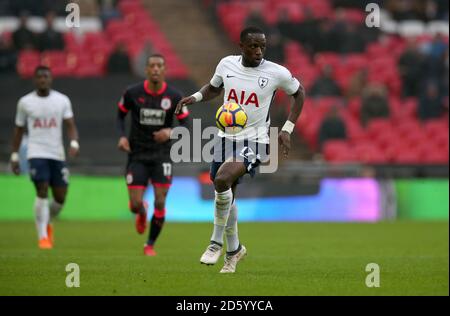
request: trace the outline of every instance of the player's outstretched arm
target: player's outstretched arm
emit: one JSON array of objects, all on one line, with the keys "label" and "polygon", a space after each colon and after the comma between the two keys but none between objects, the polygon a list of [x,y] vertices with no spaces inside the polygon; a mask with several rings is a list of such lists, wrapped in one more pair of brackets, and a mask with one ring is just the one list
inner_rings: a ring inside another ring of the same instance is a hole
[{"label": "player's outstretched arm", "polygon": [[206,84],[206,85],[202,87],[199,91],[190,96],[181,99],[177,105],[175,112],[176,115],[180,113],[181,113],[182,107],[185,106],[189,105],[202,101],[207,101],[215,98],[220,95],[221,92],[223,88],[221,87],[218,88],[213,86],[210,84]]},{"label": "player's outstretched arm", "polygon": [[10,162],[11,160],[11,167],[14,174],[18,175],[20,174],[19,157],[18,153],[22,139],[25,129],[25,128],[20,126],[16,126],[14,129],[13,135],[12,146],[12,152]]},{"label": "player's outstretched arm", "polygon": [[304,87],[300,84],[299,88],[296,93],[292,94],[293,101],[291,104],[290,111],[288,119],[279,134],[278,138],[282,148],[283,156],[287,158],[291,147],[290,140],[290,136],[295,126],[295,124],[302,110],[304,102],[305,96],[305,92]]},{"label": "player's outstretched arm", "polygon": [[72,117],[73,118],[64,119],[64,123],[67,129],[67,133],[70,140],[69,153],[70,156],[73,157],[77,156],[79,152],[78,133],[74,118]]}]

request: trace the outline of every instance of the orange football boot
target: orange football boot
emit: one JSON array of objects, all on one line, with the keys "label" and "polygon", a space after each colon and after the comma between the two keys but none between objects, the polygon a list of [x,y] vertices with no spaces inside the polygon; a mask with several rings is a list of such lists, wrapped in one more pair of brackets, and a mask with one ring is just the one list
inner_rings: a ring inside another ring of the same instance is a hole
[{"label": "orange football boot", "polygon": [[40,249],[44,249],[45,250],[54,248],[53,247],[53,246],[49,238],[42,238],[41,240],[40,238],[38,245]]}]

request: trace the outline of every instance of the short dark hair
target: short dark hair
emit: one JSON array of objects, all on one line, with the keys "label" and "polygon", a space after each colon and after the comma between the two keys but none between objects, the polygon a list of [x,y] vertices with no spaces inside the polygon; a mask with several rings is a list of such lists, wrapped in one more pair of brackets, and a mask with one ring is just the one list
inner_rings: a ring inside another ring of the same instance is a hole
[{"label": "short dark hair", "polygon": [[51,69],[47,66],[43,65],[39,65],[35,68],[34,75],[38,75],[36,74],[40,71],[47,71],[51,72]]},{"label": "short dark hair", "polygon": [[162,54],[158,53],[152,53],[147,59],[147,65],[149,60],[149,59],[154,57],[163,59],[163,60],[165,64],[165,58]]},{"label": "short dark hair", "polygon": [[252,26],[250,26],[243,29],[240,34],[240,41],[243,42],[246,40],[249,34],[265,34],[263,30],[260,28]]}]

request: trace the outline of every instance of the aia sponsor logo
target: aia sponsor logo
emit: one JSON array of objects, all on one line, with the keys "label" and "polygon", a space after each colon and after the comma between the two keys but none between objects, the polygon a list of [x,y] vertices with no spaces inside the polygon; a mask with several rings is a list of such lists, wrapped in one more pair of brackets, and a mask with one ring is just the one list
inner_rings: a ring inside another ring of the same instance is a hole
[{"label": "aia sponsor logo", "polygon": [[47,129],[52,128],[56,128],[57,126],[57,122],[55,118],[36,118],[33,123],[33,128],[43,128]]},{"label": "aia sponsor logo", "polygon": [[246,91],[242,91],[238,94],[235,89],[231,89],[228,95],[227,100],[227,101],[231,101],[232,100],[236,103],[237,103],[241,105],[249,105],[253,104],[254,106],[259,107],[259,101],[257,95],[253,92],[248,95],[247,93],[246,95]]}]

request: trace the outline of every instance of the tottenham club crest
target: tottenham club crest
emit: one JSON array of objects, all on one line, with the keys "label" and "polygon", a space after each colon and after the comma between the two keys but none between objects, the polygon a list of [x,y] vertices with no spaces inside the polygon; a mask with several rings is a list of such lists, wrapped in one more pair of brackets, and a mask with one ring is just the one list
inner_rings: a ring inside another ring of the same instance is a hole
[{"label": "tottenham club crest", "polygon": [[258,79],[258,83],[260,87],[261,88],[265,88],[267,85],[269,80],[268,79],[268,78],[263,77],[259,77]]},{"label": "tottenham club crest", "polygon": [[167,110],[171,108],[172,104],[171,99],[167,97],[166,97],[161,100],[161,104],[160,105],[163,110]]}]

